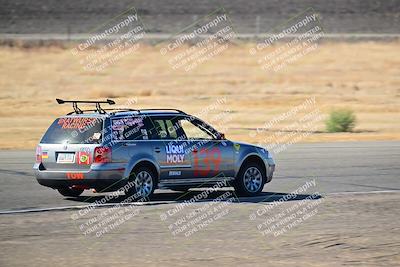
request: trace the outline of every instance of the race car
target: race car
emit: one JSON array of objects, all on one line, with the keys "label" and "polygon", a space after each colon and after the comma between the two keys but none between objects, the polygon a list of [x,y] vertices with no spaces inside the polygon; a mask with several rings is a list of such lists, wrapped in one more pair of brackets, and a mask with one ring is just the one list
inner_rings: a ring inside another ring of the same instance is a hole
[{"label": "race car", "polygon": [[[261,192],[265,184],[272,180],[275,164],[271,154],[264,148],[248,144],[227,140],[224,135],[200,119],[177,109],[102,109],[101,104],[115,104],[114,100],[100,101],[67,101],[56,99],[59,104],[72,103],[74,111],[56,119],[47,130],[36,149],[36,161],[33,167],[39,184],[56,189],[64,196],[77,197],[86,189],[92,189],[98,192],[109,192],[123,189],[127,195],[134,195],[143,199],[149,198],[158,187],[179,191],[186,191],[192,188],[201,188],[219,185],[226,187],[233,187],[239,195],[254,196]],[[95,104],[95,109],[83,110],[77,107],[82,104]]]}]

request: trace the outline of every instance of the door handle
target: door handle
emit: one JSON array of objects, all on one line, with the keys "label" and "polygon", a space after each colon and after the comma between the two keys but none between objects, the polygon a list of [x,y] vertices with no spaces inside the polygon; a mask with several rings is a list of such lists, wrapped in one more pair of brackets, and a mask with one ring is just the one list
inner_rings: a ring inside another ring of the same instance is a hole
[{"label": "door handle", "polygon": [[155,147],[154,151],[157,153],[160,153],[161,151],[162,150],[158,147]]}]

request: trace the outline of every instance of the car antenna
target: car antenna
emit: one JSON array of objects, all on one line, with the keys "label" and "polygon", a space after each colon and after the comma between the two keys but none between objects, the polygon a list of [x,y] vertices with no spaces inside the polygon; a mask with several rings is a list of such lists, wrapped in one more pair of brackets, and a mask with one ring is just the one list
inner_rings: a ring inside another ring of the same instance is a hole
[{"label": "car antenna", "polygon": [[100,114],[104,114],[107,112],[99,105],[101,104],[105,104],[114,105],[115,103],[115,101],[108,99],[105,101],[89,101],[71,100],[65,100],[59,99],[57,98],[56,100],[58,104],[71,103],[72,103],[73,107],[74,110],[76,114],[81,114],[84,112],[78,107],[78,103],[91,104],[96,104],[96,109]]}]

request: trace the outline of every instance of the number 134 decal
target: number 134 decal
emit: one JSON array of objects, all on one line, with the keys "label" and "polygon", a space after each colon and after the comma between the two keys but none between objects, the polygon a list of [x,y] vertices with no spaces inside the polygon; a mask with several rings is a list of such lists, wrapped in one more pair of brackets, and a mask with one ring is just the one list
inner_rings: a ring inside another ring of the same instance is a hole
[{"label": "number 134 decal", "polygon": [[221,152],[219,148],[217,147],[211,148],[213,149],[201,148],[196,154],[196,152],[191,155],[193,155],[194,165],[194,176],[207,176],[210,172],[214,172],[216,174],[218,173],[220,169],[221,157]]}]

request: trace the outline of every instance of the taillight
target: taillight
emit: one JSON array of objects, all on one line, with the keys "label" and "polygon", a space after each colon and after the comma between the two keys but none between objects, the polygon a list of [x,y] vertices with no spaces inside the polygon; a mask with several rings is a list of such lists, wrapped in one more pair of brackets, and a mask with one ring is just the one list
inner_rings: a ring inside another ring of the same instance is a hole
[{"label": "taillight", "polygon": [[110,147],[96,147],[94,151],[94,163],[104,163],[111,162],[112,151]]},{"label": "taillight", "polygon": [[36,163],[41,163],[42,161],[42,151],[41,146],[37,146],[36,149],[36,154],[35,152],[36,158]]}]

